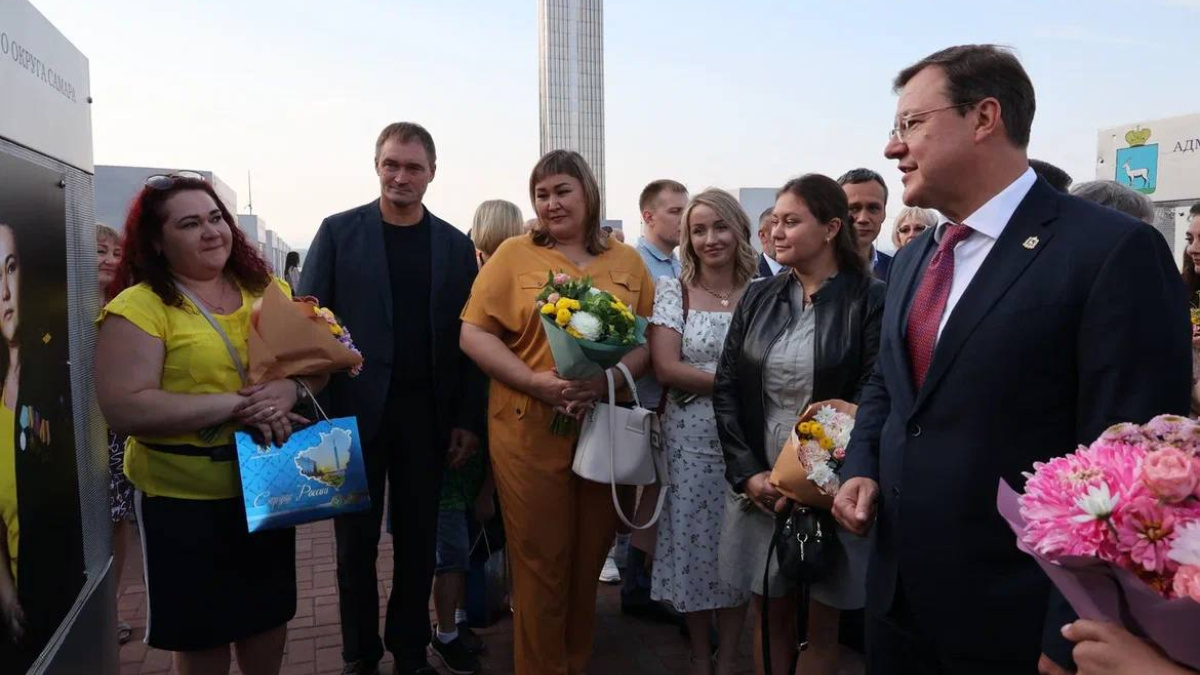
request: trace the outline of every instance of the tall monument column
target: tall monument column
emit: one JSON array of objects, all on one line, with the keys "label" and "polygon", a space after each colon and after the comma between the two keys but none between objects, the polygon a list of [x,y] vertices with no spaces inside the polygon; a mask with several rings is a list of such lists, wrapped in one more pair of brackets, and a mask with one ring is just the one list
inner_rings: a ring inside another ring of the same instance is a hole
[{"label": "tall monument column", "polygon": [[538,0],[540,145],[542,155],[557,148],[578,151],[589,163],[599,184],[601,195],[601,217],[604,218],[605,177],[603,31],[603,13],[602,0]]}]

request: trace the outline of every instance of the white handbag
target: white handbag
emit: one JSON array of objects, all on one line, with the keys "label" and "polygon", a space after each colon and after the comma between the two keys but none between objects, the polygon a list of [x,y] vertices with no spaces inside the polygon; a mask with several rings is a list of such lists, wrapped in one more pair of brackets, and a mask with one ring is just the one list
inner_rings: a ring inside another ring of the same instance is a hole
[{"label": "white handbag", "polygon": [[[582,478],[595,482],[610,483],[614,507],[620,520],[628,527],[639,530],[651,528],[660,516],[668,486],[666,462],[662,448],[660,426],[657,414],[641,406],[633,377],[625,365],[620,362],[617,366],[634,394],[635,406],[631,409],[616,406],[615,385],[611,370],[605,371],[608,387],[608,403],[597,403],[584,419],[571,470]],[[623,513],[617,494],[617,485],[651,485],[657,478],[662,484],[655,510],[648,523],[636,525]]]}]

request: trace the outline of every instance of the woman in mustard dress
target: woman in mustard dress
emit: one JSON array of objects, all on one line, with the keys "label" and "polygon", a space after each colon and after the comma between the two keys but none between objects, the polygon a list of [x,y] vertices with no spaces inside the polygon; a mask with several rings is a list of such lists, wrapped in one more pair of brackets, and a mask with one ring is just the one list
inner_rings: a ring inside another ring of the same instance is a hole
[{"label": "woman in mustard dress", "polygon": [[124,470],[134,487],[149,606],[146,641],[149,646],[174,652],[175,667],[179,673],[228,673],[232,648],[242,672],[269,675],[280,672],[287,624],[296,611],[295,542],[293,528],[248,533],[232,441],[235,429],[255,428],[267,442],[283,442],[291,435],[291,423],[304,421],[291,411],[301,395],[299,383],[284,378],[244,389],[239,363],[246,364],[251,305],[270,283],[286,284],[270,276],[269,267],[245,239],[210,184],[194,173],[149,177],[127,218],[125,247],[117,283],[128,286],[106,305],[100,319],[96,364],[96,386],[102,412],[114,432],[128,434]]},{"label": "woman in mustard dress", "polygon": [[[578,153],[561,150],[546,154],[535,167],[530,179],[530,197],[539,219],[530,234],[505,241],[479,273],[463,316],[461,347],[492,379],[489,404],[489,449],[506,529],[513,584],[515,673],[519,675],[581,674],[589,659],[595,623],[596,581],[618,524],[609,485],[582,480],[571,472],[576,436],[555,436],[549,429],[556,410],[580,412],[608,393],[604,376],[586,382],[560,379],[534,303],[550,271],[591,278],[595,286],[611,293],[643,317],[652,314],[655,287],[637,251],[601,234],[599,189],[590,169]],[[648,350],[641,346],[622,360],[637,378],[648,369]]]}]

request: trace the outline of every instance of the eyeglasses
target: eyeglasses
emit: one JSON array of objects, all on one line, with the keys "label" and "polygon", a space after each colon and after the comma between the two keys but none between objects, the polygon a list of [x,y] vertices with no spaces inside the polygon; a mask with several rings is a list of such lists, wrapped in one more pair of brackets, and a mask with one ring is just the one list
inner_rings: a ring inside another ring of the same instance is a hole
[{"label": "eyeglasses", "polygon": [[977,105],[979,101],[970,102],[945,106],[911,113],[898,120],[889,132],[889,142],[893,140],[901,142],[905,142],[912,130],[918,125],[925,120],[916,118],[942,111],[967,107]]},{"label": "eyeglasses", "polygon": [[168,174],[160,174],[149,176],[143,184],[147,187],[156,190],[168,190],[174,187],[179,180],[205,181],[204,176],[198,173],[190,171],[181,171]]}]

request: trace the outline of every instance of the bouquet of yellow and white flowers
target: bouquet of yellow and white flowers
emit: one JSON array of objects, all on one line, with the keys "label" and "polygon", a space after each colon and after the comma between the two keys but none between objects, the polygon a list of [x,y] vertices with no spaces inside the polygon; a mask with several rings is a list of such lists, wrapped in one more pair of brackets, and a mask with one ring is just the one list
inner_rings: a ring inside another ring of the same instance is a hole
[{"label": "bouquet of yellow and white flowers", "polygon": [[773,468],[770,481],[782,493],[797,502],[824,507],[840,488],[839,471],[845,459],[846,450],[853,428],[857,406],[840,400],[829,400],[811,404],[795,425]]},{"label": "bouquet of yellow and white flowers", "polygon": [[[645,343],[646,319],[636,316],[628,306],[610,293],[593,287],[590,278],[575,279],[564,273],[548,272],[547,282],[537,297],[537,307],[551,348],[559,377],[570,380],[587,379],[601,374],[605,369],[615,366],[629,351]],[[557,433],[564,435],[575,430],[572,418],[558,415],[550,427]]]}]

